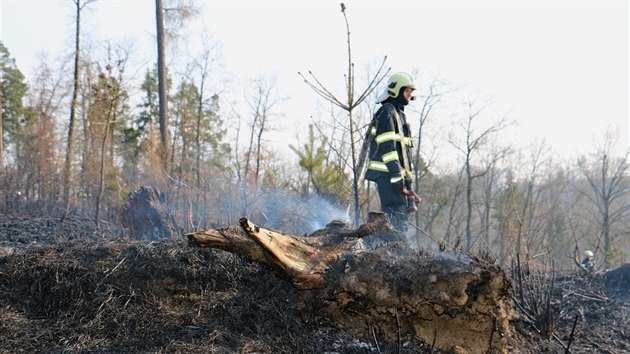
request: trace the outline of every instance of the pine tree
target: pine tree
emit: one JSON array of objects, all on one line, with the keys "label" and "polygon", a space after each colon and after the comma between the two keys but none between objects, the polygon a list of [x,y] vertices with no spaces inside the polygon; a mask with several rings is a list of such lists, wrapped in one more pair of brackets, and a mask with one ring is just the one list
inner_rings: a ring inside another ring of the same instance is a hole
[{"label": "pine tree", "polygon": [[[327,141],[326,137],[316,137],[314,131],[314,127],[310,124],[308,142],[300,149],[292,145],[289,146],[296,154],[299,158],[299,165],[307,172],[307,183],[304,189],[306,193],[310,193],[312,189],[317,196],[323,196],[336,201],[348,199],[350,187],[348,175],[346,176],[341,167],[329,161],[326,152]],[[318,140],[320,142],[319,146],[315,146]]]},{"label": "pine tree", "polygon": [[0,126],[0,135],[2,139],[0,139],[0,167],[3,166],[5,142],[9,143],[15,139],[20,130],[20,122],[24,120],[25,111],[23,100],[29,89],[24,77],[20,70],[16,66],[15,61],[10,55],[9,51],[0,40],[0,76],[1,80],[0,97],[2,104],[2,123]]}]

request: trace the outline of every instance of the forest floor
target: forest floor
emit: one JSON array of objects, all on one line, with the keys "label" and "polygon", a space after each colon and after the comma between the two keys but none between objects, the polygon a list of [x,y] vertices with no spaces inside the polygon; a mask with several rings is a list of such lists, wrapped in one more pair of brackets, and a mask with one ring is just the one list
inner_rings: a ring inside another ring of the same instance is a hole
[{"label": "forest floor", "polygon": [[[345,335],[343,328],[337,328],[333,319],[310,320],[293,304],[299,291],[265,267],[223,251],[190,247],[184,238],[152,242],[126,240],[121,229],[104,227],[96,231],[89,221],[68,220],[62,225],[58,219],[9,217],[0,215],[0,353],[124,353],[141,352],[166,353],[445,353],[416,338],[407,335],[394,342],[384,341],[375,331],[368,339]],[[509,353],[630,353],[630,291],[627,273],[623,281],[612,282],[602,275],[588,276],[573,274],[556,274],[553,283],[541,283],[540,277],[520,281],[515,294],[514,309],[518,315],[513,321]]]}]

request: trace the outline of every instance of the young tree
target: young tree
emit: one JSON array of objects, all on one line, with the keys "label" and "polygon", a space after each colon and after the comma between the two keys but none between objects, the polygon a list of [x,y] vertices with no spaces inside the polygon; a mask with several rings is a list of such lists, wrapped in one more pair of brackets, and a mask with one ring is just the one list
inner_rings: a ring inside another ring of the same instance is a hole
[{"label": "young tree", "polygon": [[[348,177],[343,174],[341,167],[328,161],[325,149],[327,145],[327,138],[323,136],[316,137],[314,133],[314,127],[310,124],[308,141],[303,146],[302,150],[290,144],[291,149],[299,158],[299,165],[307,172],[307,182],[304,189],[307,194],[313,189],[316,195],[339,199],[345,198],[343,186]],[[319,146],[315,145],[319,140]]]},{"label": "young tree", "polygon": [[172,154],[171,173],[173,177],[175,192],[173,203],[179,206],[178,211],[181,211],[182,218],[190,229],[196,229],[208,215],[206,213],[208,205],[208,192],[217,188],[210,183],[214,179],[224,181],[226,180],[213,177],[221,173],[230,150],[222,142],[225,132],[219,110],[219,95],[213,95],[204,99],[200,102],[201,90],[189,80],[182,80],[177,90],[171,98],[171,112],[174,119],[173,126]]},{"label": "young tree", "polygon": [[[217,113],[219,98],[218,94],[208,96],[211,76],[218,65],[219,57],[218,45],[211,45],[208,37],[204,34],[202,41],[203,44],[199,58],[193,58],[188,70],[188,79],[191,83],[195,81],[198,88],[197,101],[197,109],[194,133],[195,157],[195,179],[194,183],[196,190],[194,194],[192,217],[193,221],[191,227],[195,229],[195,225],[199,225],[203,216],[201,212],[201,197],[203,194],[203,204],[207,205],[207,193],[201,193],[202,189],[202,162],[204,158],[204,148],[206,144],[212,143],[212,138],[207,141],[203,137],[222,136],[220,124],[214,125],[215,130],[206,125],[211,121],[218,124],[219,117]],[[220,159],[220,156],[209,156],[209,158]]]},{"label": "young tree", "polygon": [[196,152],[195,161],[195,185],[197,189],[201,188],[201,168],[203,141],[202,139],[203,131],[202,126],[207,109],[208,101],[218,100],[218,95],[211,95],[209,100],[207,96],[210,87],[208,87],[210,78],[217,64],[219,57],[218,49],[217,45],[211,46],[208,38],[204,35],[202,39],[203,45],[202,51],[199,58],[194,58],[189,66],[189,70],[186,71],[189,73],[188,79],[191,83],[196,82],[198,88],[196,120],[195,127],[195,148]]},{"label": "young tree", "polygon": [[105,68],[105,72],[101,72],[97,81],[92,87],[93,102],[90,108],[90,112],[93,128],[96,132],[96,136],[100,135],[100,145],[97,151],[100,156],[98,171],[98,184],[96,200],[94,221],[97,228],[100,226],[100,217],[102,206],[105,196],[107,175],[114,175],[114,163],[115,159],[114,152],[114,126],[119,118],[127,108],[125,102],[127,95],[123,85],[123,77],[127,56],[113,61],[115,64],[107,64]]},{"label": "young tree", "polygon": [[360,195],[359,184],[362,179],[362,174],[364,159],[361,155],[367,153],[367,149],[359,149],[358,145],[363,137],[358,136],[358,128],[359,124],[353,114],[354,110],[362,103],[386,76],[390,69],[384,70],[386,56],[373,78],[369,82],[364,91],[355,99],[355,79],[350,38],[350,28],[347,17],[345,4],[341,2],[341,11],[344,17],[346,27],[347,49],[347,73],[344,78],[346,86],[346,99],[343,101],[325,87],[310,70],[309,73],[311,79],[308,79],[300,73],[298,73],[304,80],[307,85],[313,89],[316,93],[327,101],[347,112],[348,120],[348,127],[351,155],[351,169],[353,177],[352,181],[354,200],[354,224],[359,226],[360,218]]}]

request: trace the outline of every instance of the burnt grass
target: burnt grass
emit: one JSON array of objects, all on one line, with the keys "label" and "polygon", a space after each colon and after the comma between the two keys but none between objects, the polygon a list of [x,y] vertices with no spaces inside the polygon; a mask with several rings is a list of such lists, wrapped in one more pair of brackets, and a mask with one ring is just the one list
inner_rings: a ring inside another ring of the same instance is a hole
[{"label": "burnt grass", "polygon": [[[97,231],[89,221],[23,218],[0,216],[0,353],[168,353],[172,352],[195,353],[444,353],[419,339],[406,334],[394,342],[381,339],[377,330],[365,338],[347,335],[332,319],[305,312],[310,307],[290,283],[278,277],[270,268],[245,260],[226,252],[189,246],[184,238],[155,242],[128,240],[121,229],[106,225]],[[564,353],[568,344],[571,353],[615,353],[630,352],[630,291],[626,283],[610,285],[599,276],[587,277],[576,274],[558,275],[549,292],[548,311],[541,311],[553,330],[551,337],[539,332],[542,324],[516,307],[509,353]],[[378,329],[378,324],[365,324]]]}]

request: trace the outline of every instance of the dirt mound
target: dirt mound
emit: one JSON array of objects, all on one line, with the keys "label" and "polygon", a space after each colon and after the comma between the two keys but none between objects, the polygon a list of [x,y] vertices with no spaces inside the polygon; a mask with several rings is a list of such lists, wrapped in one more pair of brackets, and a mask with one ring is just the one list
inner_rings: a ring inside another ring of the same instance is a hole
[{"label": "dirt mound", "polygon": [[[73,353],[96,352],[313,353],[440,353],[429,344],[407,335],[393,341],[385,339],[376,326],[369,337],[353,336],[326,316],[314,317],[307,314],[304,294],[265,267],[222,251],[189,247],[183,238],[150,243],[123,239],[119,230],[94,230],[89,223],[74,221],[60,224],[54,220],[0,220],[0,223],[0,295],[0,352],[69,352]],[[570,349],[572,353],[609,352],[628,352],[630,348],[627,330],[630,316],[627,298],[608,295],[600,278],[567,277],[559,280],[556,291],[577,300],[569,305],[561,304],[562,296],[553,298],[564,311],[559,318],[555,332],[557,339],[546,340],[536,333],[525,317],[513,321],[514,335],[510,342],[510,353],[562,352],[570,337],[575,315],[580,315]]]}]

